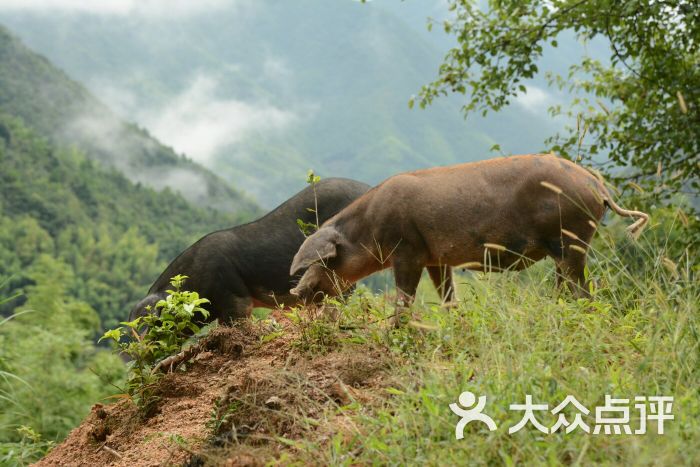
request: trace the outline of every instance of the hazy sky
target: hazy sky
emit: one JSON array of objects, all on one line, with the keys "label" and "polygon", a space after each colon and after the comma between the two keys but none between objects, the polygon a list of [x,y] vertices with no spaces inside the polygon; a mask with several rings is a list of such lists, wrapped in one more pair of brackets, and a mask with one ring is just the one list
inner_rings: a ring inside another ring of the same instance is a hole
[{"label": "hazy sky", "polygon": [[0,9],[5,10],[46,12],[53,11],[69,11],[105,15],[139,15],[156,17],[186,15],[207,11],[211,11],[218,8],[230,7],[248,0],[0,0]]}]

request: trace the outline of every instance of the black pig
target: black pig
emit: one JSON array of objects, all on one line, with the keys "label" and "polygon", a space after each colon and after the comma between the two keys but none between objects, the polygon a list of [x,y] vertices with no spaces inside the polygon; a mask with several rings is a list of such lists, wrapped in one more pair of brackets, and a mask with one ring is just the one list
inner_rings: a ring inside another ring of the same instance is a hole
[{"label": "black pig", "polygon": [[133,307],[128,320],[147,314],[146,306],[153,307],[160,300],[166,297],[170,279],[179,274],[188,276],[183,289],[199,292],[200,296],[209,299],[211,303],[205,306],[210,312],[208,322],[218,318],[221,323],[248,316],[253,306],[274,307],[280,304],[291,305],[298,303],[298,298],[288,293],[295,284],[289,274],[292,259],[304,240],[304,236],[297,223],[298,218],[307,223],[323,223],[371,188],[367,184],[343,178],[329,178],[320,181],[313,187],[307,187],[263,217],[250,223],[211,233],[203,237],[175,258],[150,288],[146,297]]}]

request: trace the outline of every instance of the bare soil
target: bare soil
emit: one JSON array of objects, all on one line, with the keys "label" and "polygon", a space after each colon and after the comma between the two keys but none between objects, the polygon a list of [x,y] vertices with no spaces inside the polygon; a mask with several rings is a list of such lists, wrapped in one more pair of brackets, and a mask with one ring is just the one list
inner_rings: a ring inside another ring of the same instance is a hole
[{"label": "bare soil", "polygon": [[42,466],[108,465],[112,466],[209,465],[260,465],[276,460],[285,463],[298,458],[310,459],[301,446],[323,447],[334,435],[358,436],[351,418],[353,412],[381,402],[382,388],[389,384],[387,358],[383,352],[365,345],[336,346],[311,355],[295,346],[302,332],[276,312],[275,316],[284,328],[279,336],[271,340],[261,339],[270,333],[260,323],[242,322],[233,327],[218,327],[203,341],[204,350],[174,372],[166,375],[157,383],[156,392],[159,398],[152,413],[146,417],[128,397],[108,405],[96,404],[87,418],[44,458],[35,465]]}]

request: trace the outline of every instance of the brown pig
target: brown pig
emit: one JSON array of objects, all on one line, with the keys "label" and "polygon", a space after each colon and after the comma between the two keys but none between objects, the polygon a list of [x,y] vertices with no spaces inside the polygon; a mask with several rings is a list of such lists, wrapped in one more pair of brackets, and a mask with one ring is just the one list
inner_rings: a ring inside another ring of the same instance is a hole
[{"label": "brown pig", "polygon": [[452,268],[457,266],[480,271],[520,270],[550,255],[555,260],[558,284],[566,282],[577,296],[587,295],[584,273],[587,248],[607,206],[621,216],[639,218],[627,229],[636,236],[650,219],[646,213],[624,210],[616,204],[600,179],[580,166],[552,155],[522,155],[397,174],[372,189],[325,222],[318,231],[306,239],[293,259],[290,272],[292,276],[305,271],[298,284],[290,293],[308,300],[319,292],[336,295],[358,280],[381,269],[393,268],[400,306],[412,302],[424,267],[428,271],[443,300],[452,302],[454,294]]}]

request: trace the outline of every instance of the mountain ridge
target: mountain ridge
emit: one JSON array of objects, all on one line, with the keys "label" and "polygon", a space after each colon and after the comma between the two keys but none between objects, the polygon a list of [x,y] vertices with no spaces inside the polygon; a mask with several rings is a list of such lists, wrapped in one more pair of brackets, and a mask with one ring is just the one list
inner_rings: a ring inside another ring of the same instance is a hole
[{"label": "mountain ridge", "polygon": [[144,129],[120,119],[105,105],[80,84],[56,67],[46,58],[33,52],[5,28],[0,25],[0,111],[18,117],[27,125],[60,146],[78,148],[102,166],[116,168],[133,181],[161,190],[167,186],[179,193],[195,205],[214,208],[225,212],[244,211],[259,212],[256,203],[212,173],[157,141]]}]

